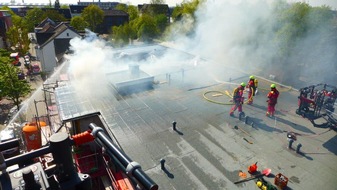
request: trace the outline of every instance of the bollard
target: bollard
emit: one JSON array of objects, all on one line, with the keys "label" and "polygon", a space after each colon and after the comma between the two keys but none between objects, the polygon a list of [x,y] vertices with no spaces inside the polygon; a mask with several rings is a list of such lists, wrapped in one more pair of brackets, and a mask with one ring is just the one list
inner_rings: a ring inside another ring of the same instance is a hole
[{"label": "bollard", "polygon": [[172,122],[173,128],[173,130],[176,131],[176,123],[178,122],[174,121]]},{"label": "bollard", "polygon": [[161,159],[160,161],[161,165],[161,169],[164,170],[165,168],[165,164],[164,166],[165,162],[165,159]]},{"label": "bollard", "polygon": [[292,147],[292,145],[294,141],[293,139],[289,139],[289,141],[288,148],[291,149]]},{"label": "bollard", "polygon": [[252,122],[251,125],[253,128],[255,126],[254,122]]},{"label": "bollard", "polygon": [[297,146],[296,151],[296,153],[300,153],[300,149],[302,146],[300,142]]}]

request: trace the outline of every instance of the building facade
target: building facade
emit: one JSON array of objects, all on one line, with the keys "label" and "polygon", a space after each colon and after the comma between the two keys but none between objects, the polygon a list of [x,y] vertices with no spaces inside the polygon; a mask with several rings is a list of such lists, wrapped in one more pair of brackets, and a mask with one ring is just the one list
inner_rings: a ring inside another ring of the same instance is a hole
[{"label": "building facade", "polygon": [[40,62],[42,71],[48,74],[52,73],[56,67],[58,67],[62,62],[63,57],[65,53],[69,50],[70,44],[70,40],[77,37],[82,37],[75,30],[66,23],[62,22],[54,26],[49,23],[44,21],[44,26],[39,26],[36,32],[37,44],[35,48],[37,58]]},{"label": "building facade", "polygon": [[0,10],[0,48],[7,48],[8,46],[7,41],[7,37],[6,33],[8,30],[12,25],[12,19],[10,14],[9,11],[4,10]]}]

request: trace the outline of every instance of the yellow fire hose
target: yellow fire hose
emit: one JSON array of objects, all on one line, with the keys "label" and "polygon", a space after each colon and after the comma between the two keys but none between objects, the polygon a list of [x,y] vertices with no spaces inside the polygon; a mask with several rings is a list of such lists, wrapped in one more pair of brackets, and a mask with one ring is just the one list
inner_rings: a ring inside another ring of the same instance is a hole
[{"label": "yellow fire hose", "polygon": [[[204,99],[205,99],[210,102],[222,105],[234,105],[234,102],[221,102],[213,100],[207,97],[206,94],[213,93],[215,93],[216,96],[219,96],[219,94],[224,95],[226,95],[232,99],[233,97],[233,95],[227,90],[224,91],[226,92],[219,91],[213,90],[215,91],[208,91],[203,94]],[[253,96],[251,98],[244,102],[244,104],[247,104],[251,99],[252,101]],[[251,90],[253,90],[252,87]]]},{"label": "yellow fire hose", "polygon": [[[219,96],[226,95],[232,99],[233,97],[233,95],[227,90],[223,91],[225,92],[214,90],[210,91],[208,91],[203,94],[204,99],[205,99],[210,102],[222,105],[234,105],[234,102],[221,102],[213,100],[207,97],[206,95],[210,93],[217,93],[212,97],[217,97]],[[278,91],[283,92],[290,91],[294,89],[291,87],[285,86],[278,84],[277,85],[281,87],[282,86],[286,88],[287,89],[281,90],[281,88],[278,88]],[[244,102],[244,104],[246,104],[253,99],[253,95],[251,98]],[[263,88],[258,87],[258,89],[269,91],[271,89]],[[268,80],[261,78],[262,79],[268,81]],[[249,90],[253,90],[252,88]],[[233,84],[235,83],[230,83]],[[237,85],[239,85],[238,83]],[[259,79],[260,81],[260,78]]]}]

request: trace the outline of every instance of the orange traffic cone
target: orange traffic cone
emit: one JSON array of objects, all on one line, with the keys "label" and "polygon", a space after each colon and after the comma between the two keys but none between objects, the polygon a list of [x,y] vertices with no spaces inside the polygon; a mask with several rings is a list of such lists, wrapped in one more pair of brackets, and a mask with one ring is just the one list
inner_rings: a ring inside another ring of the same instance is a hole
[{"label": "orange traffic cone", "polygon": [[256,163],[249,166],[248,168],[248,172],[251,174],[256,172],[257,170],[257,161]]}]

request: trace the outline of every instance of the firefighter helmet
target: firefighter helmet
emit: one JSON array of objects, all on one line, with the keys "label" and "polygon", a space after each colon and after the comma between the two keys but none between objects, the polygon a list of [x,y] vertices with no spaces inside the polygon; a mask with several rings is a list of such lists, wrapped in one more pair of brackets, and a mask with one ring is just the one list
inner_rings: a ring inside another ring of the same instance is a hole
[{"label": "firefighter helmet", "polygon": [[248,78],[253,79],[254,79],[256,78],[252,75]]},{"label": "firefighter helmet", "polygon": [[242,87],[245,87],[246,85],[243,81],[241,84]]},{"label": "firefighter helmet", "polygon": [[272,88],[276,88],[276,85],[275,84],[271,84],[270,88],[271,87]]}]

